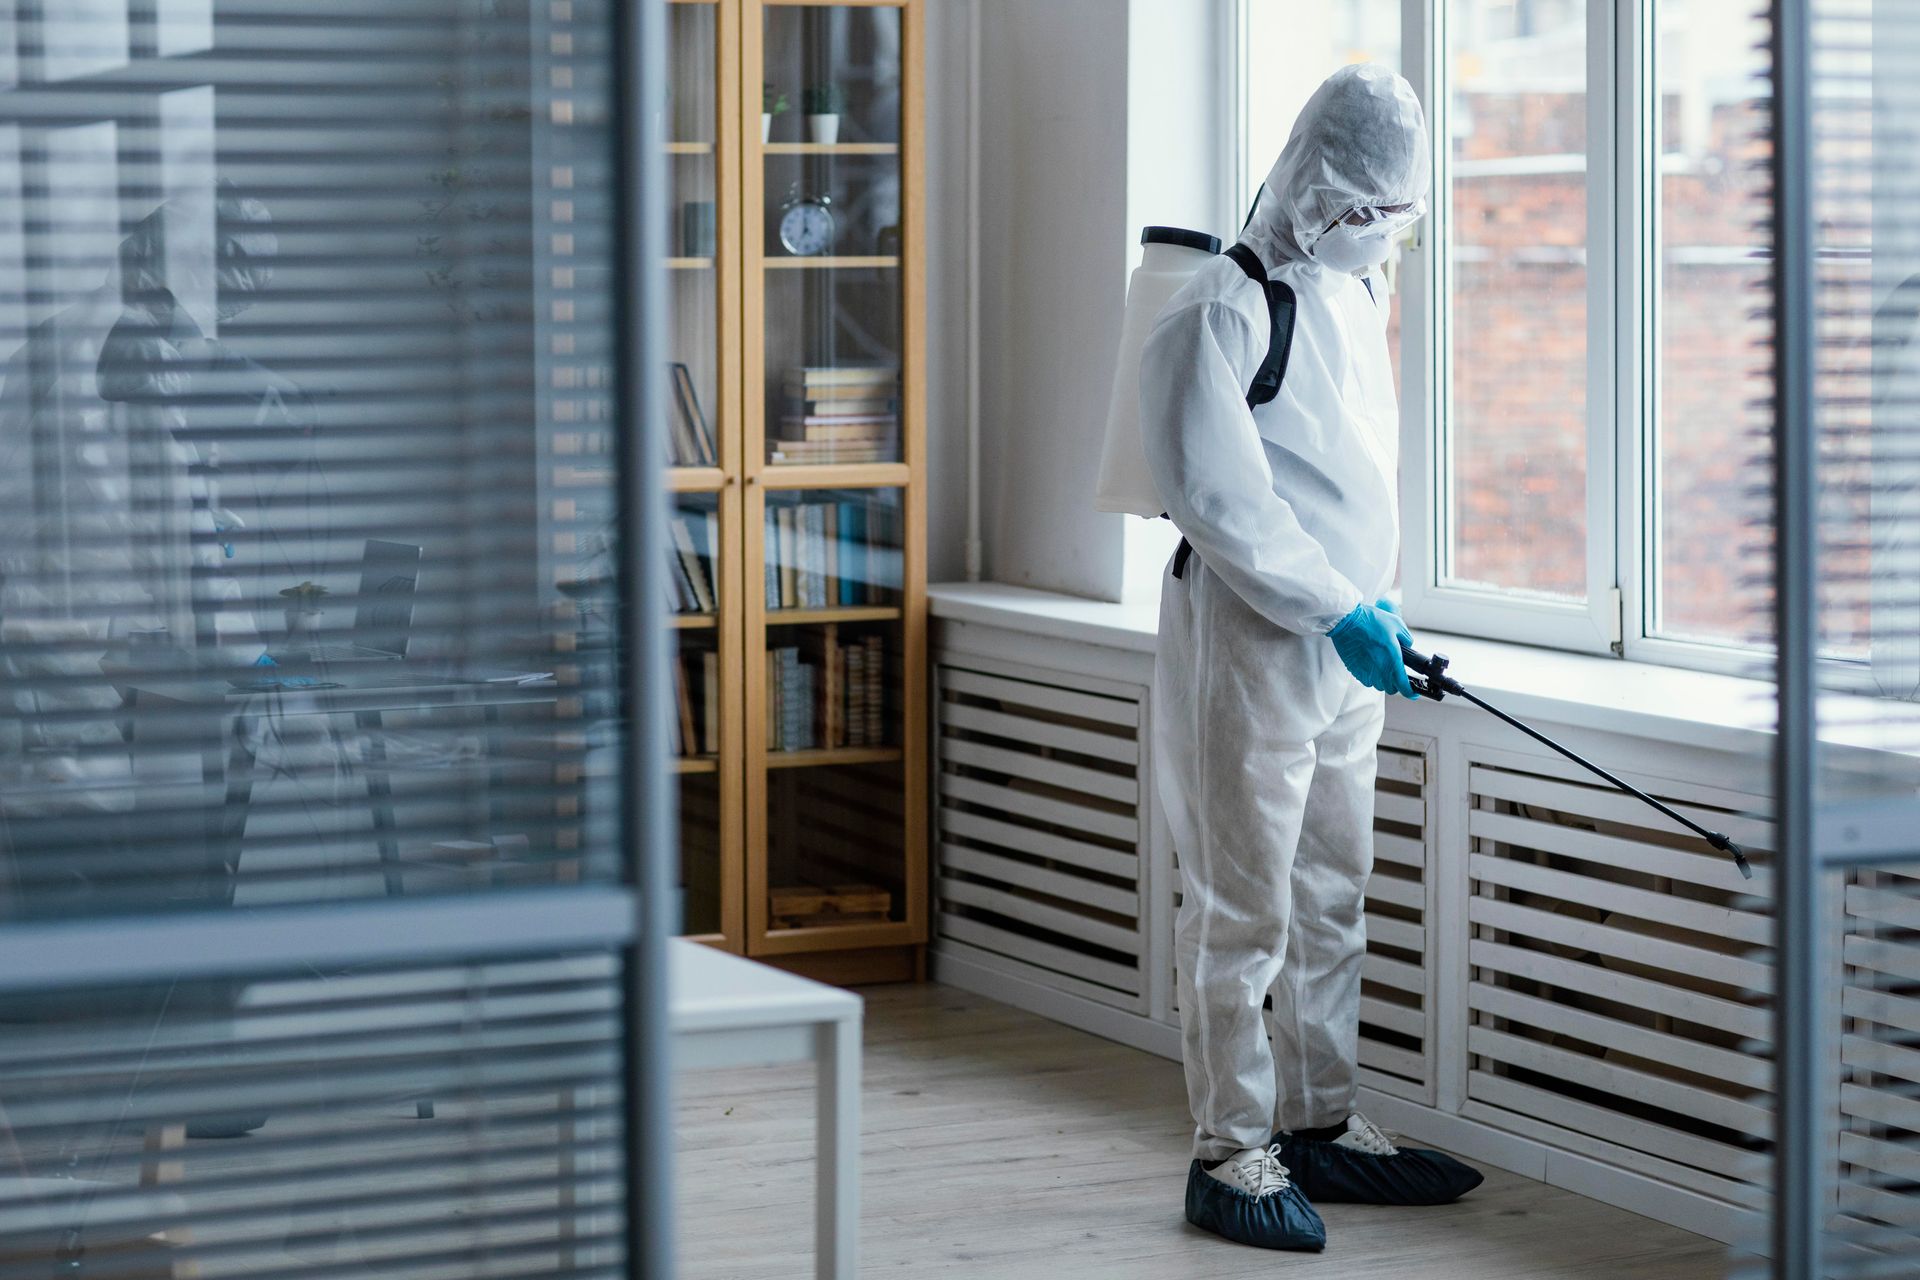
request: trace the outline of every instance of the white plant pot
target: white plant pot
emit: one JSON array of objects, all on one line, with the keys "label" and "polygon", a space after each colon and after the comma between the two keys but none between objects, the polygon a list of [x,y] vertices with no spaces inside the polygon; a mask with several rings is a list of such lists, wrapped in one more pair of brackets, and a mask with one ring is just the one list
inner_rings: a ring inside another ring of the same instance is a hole
[{"label": "white plant pot", "polygon": [[810,141],[816,144],[831,145],[837,142],[839,130],[840,116],[836,114],[809,114],[807,118]]},{"label": "white plant pot", "polygon": [[310,634],[317,629],[320,611],[294,608],[289,608],[283,611],[287,638],[291,641]]},{"label": "white plant pot", "polygon": [[771,130],[773,118],[772,113],[763,113],[761,118],[762,120],[762,138],[763,144],[770,141]]}]

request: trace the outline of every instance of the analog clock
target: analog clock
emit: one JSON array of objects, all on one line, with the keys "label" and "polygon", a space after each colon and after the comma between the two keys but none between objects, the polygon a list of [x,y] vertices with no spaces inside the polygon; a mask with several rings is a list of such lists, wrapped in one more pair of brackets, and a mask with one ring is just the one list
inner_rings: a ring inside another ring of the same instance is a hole
[{"label": "analog clock", "polygon": [[829,197],[802,195],[797,183],[781,208],[778,230],[779,242],[788,252],[797,256],[817,256],[828,252],[832,247],[836,233],[836,222]]}]

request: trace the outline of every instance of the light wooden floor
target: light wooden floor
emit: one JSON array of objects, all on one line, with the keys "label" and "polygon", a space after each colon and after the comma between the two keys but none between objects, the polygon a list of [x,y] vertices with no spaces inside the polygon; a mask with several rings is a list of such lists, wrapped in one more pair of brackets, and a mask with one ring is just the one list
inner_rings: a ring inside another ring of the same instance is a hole
[{"label": "light wooden floor", "polygon": [[[873,1277],[940,1275],[1038,1280],[1252,1277],[1299,1271],[1356,1280],[1555,1280],[1562,1278],[1684,1280],[1723,1276],[1723,1245],[1496,1169],[1463,1203],[1438,1209],[1326,1206],[1329,1246],[1322,1255],[1278,1254],[1235,1246],[1189,1227],[1181,1216],[1189,1127],[1179,1066],[952,988],[899,986],[867,990],[863,1161],[862,1272]],[[813,1104],[811,1071],[777,1068],[706,1073],[679,1080],[678,1121],[681,1273],[690,1280],[790,1280],[811,1275]]]}]

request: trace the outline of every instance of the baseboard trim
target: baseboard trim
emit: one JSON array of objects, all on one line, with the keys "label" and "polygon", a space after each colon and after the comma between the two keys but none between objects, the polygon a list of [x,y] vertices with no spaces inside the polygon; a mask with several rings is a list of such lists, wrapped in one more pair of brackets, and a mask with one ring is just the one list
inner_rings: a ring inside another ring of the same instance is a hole
[{"label": "baseboard trim", "polygon": [[1075,1028],[1176,1061],[1181,1057],[1179,1029],[1127,1011],[1091,1001],[993,968],[962,955],[950,944],[936,943],[930,953],[930,976],[934,981],[979,994]]}]

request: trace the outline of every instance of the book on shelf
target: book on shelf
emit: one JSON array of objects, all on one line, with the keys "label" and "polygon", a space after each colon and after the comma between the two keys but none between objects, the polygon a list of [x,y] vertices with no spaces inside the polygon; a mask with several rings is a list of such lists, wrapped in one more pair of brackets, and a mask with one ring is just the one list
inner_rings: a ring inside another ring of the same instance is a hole
[{"label": "book on shelf", "polygon": [[898,458],[900,412],[898,369],[890,366],[807,367],[788,369],[783,382],[785,397],[775,440],[770,443],[770,462],[793,464],[812,464],[892,461]]},{"label": "book on shelf", "polygon": [[900,584],[900,549],[886,540],[898,538],[898,523],[891,506],[868,498],[787,504],[768,510],[766,536],[765,606],[770,610],[851,607],[888,603]]},{"label": "book on shelf", "polygon": [[820,366],[791,366],[784,372],[785,386],[817,390],[850,388],[897,387],[900,374],[898,365],[890,364],[847,364]]},{"label": "book on shelf", "polygon": [[676,653],[672,661],[677,714],[669,720],[674,753],[682,756],[717,755],[721,746],[719,656],[712,648],[697,651]]},{"label": "book on shelf", "polygon": [[681,612],[714,613],[716,606],[716,584],[713,574],[714,552],[717,542],[717,515],[676,511],[670,520],[669,527],[679,574],[692,607]]},{"label": "book on shelf", "polygon": [[688,681],[684,655],[676,655],[673,667],[677,708],[677,718],[673,721],[674,753],[682,756],[694,754],[699,741],[696,729],[696,718],[693,705],[693,697]]},{"label": "book on shelf", "polygon": [[769,454],[770,463],[792,465],[816,465],[893,462],[900,460],[896,440],[890,439],[875,443],[832,440],[822,441],[773,441]]},{"label": "book on shelf", "polygon": [[700,654],[702,695],[701,740],[705,753],[717,755],[721,749],[719,716],[720,698],[719,673],[719,657],[717,651],[705,650]]},{"label": "book on shelf", "polygon": [[783,752],[811,750],[817,746],[814,712],[818,686],[816,666],[803,661],[798,646],[787,646],[775,651],[778,690],[776,735],[770,749]]},{"label": "book on shelf", "polygon": [[718,456],[713,434],[702,409],[690,370],[686,364],[674,361],[671,366],[676,411],[671,420],[672,466],[718,466]]},{"label": "book on shelf", "polygon": [[884,701],[885,638],[876,634],[842,640],[836,627],[830,624],[799,643],[772,650],[767,653],[768,709],[767,723],[768,751],[777,752],[879,746],[885,744]]},{"label": "book on shelf", "polygon": [[819,417],[836,418],[883,415],[897,417],[901,406],[898,398],[890,396],[876,396],[830,395],[818,397],[788,395],[782,406],[782,417]]},{"label": "book on shelf", "polygon": [[885,689],[883,676],[885,664],[884,640],[879,634],[866,636],[862,642],[865,653],[863,668],[863,714],[865,722],[865,745],[874,746],[884,745],[886,736],[884,711]]},{"label": "book on shelf", "polygon": [[878,443],[897,433],[898,421],[895,415],[814,415],[805,417],[785,416],[780,421],[780,441],[800,440],[813,441],[837,440]]},{"label": "book on shelf", "polygon": [[869,745],[865,719],[866,690],[865,685],[866,649],[863,643],[853,643],[844,647],[845,678],[844,685],[847,703],[845,711],[846,745],[850,747],[861,747]]}]

